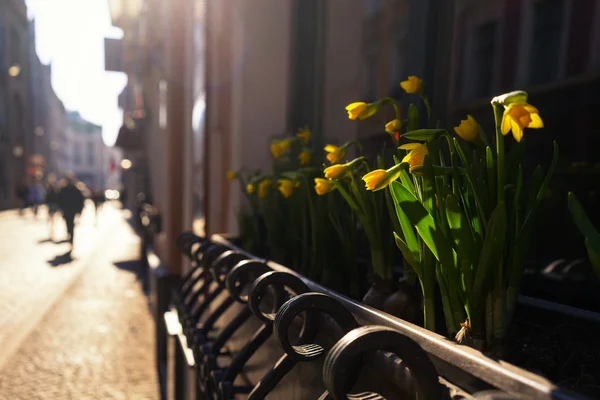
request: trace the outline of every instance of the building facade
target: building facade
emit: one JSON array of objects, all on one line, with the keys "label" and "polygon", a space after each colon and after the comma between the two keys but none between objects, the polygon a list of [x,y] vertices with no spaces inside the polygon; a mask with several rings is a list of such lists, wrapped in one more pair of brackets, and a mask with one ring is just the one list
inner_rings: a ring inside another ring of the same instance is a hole
[{"label": "building facade", "polygon": [[35,50],[35,21],[30,22],[30,68],[29,72],[30,92],[30,125],[33,131],[32,146],[33,153],[41,164],[33,166],[38,174],[52,174],[60,176],[68,171],[68,151],[66,117],[66,111],[64,105],[55,92],[52,86],[52,66],[42,64]]},{"label": "building facade", "polygon": [[489,4],[475,0],[255,0],[248,2],[178,0],[168,4],[154,0],[114,1],[113,23],[124,29],[120,55],[122,69],[130,79],[123,96],[124,124],[117,142],[133,162],[126,185],[149,194],[165,219],[167,242],[193,222],[199,206],[205,215],[206,232],[237,232],[237,216],[245,205],[239,188],[226,180],[226,171],[269,169],[271,161],[267,150],[271,139],[293,134],[297,128],[307,126],[315,132],[314,150],[319,151],[326,142],[340,143],[358,138],[369,155],[380,151],[388,136],[383,127],[392,117],[388,109],[365,121],[349,121],[344,106],[355,101],[369,101],[387,96],[399,101],[404,114],[410,102],[419,103],[418,99],[403,92],[398,83],[411,74],[424,78],[435,121],[450,128],[471,113],[490,134],[494,129],[489,103],[492,96],[516,89],[528,90],[531,102],[539,108],[547,127],[541,134],[529,135],[528,167],[549,161],[552,139],[558,139],[562,154],[560,172],[573,162],[600,163],[596,151],[599,135],[592,134],[599,122],[594,111],[600,102],[600,0],[501,0]]},{"label": "building facade", "polygon": [[32,154],[33,136],[29,121],[29,104],[30,100],[28,78],[30,40],[26,7],[24,0],[8,0],[0,2],[0,209],[16,206],[16,198],[15,193],[17,185],[26,183],[27,179],[28,160]]},{"label": "building facade", "polygon": [[106,171],[106,148],[102,136],[102,127],[82,119],[78,112],[68,112],[67,117],[67,127],[68,149],[69,171],[73,173],[77,179],[81,181],[91,190],[103,190],[105,185]]}]

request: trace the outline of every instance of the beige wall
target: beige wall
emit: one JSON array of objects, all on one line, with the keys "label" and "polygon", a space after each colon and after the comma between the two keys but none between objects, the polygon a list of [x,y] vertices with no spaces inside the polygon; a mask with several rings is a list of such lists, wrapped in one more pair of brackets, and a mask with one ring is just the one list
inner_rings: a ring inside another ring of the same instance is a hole
[{"label": "beige wall", "polygon": [[357,132],[357,123],[348,119],[345,106],[352,102],[360,100],[361,96],[360,65],[363,18],[364,12],[364,0],[330,0],[328,4],[327,17],[325,76],[325,86],[323,94],[323,132],[328,142],[339,143],[356,138]]},{"label": "beige wall", "polygon": [[[207,99],[208,124],[206,134],[210,135],[210,146],[207,155],[210,171],[208,191],[210,208],[207,213],[210,232],[237,232],[237,214],[240,210],[242,197],[238,185],[230,185],[225,176],[227,170],[254,169],[267,169],[270,165],[268,149],[271,138],[286,131],[289,59],[291,0],[273,2],[269,0],[255,0],[250,2],[240,2],[230,9],[222,3],[213,2],[214,9],[208,19],[214,34],[209,36],[211,53],[207,57],[210,71],[207,85],[212,88]],[[224,51],[223,47],[216,48],[217,35],[225,33],[220,29],[227,29],[220,21],[226,17],[231,18],[231,52],[215,57],[215,53]],[[231,93],[227,92],[230,84]]]}]

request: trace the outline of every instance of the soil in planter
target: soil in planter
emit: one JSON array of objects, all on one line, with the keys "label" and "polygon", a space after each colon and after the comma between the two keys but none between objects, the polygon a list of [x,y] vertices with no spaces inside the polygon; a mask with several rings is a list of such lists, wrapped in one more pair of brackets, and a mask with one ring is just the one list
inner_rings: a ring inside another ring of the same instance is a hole
[{"label": "soil in planter", "polygon": [[543,310],[527,307],[520,307],[515,318],[515,339],[507,350],[505,360],[526,369],[543,376],[560,386],[575,391],[592,398],[600,398],[600,324],[581,320]]}]

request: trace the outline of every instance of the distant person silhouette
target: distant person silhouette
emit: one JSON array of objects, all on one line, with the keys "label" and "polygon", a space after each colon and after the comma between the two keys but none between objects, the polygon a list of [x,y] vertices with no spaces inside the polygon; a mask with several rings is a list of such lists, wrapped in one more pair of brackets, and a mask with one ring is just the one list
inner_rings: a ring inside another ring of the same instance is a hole
[{"label": "distant person silhouette", "polygon": [[56,176],[53,174],[49,174],[47,178],[46,191],[46,195],[45,202],[48,208],[48,223],[50,226],[50,234],[49,236],[52,241],[54,234],[54,223],[55,215],[59,210],[58,198],[59,188],[57,187]]},{"label": "distant person silhouette", "polygon": [[39,206],[44,202],[45,198],[45,189],[42,183],[36,179],[32,183],[29,187],[28,193],[27,198],[28,196],[28,202],[31,207],[35,218],[37,219],[38,215]]},{"label": "distant person silhouette", "polygon": [[28,190],[28,188],[27,184],[23,182],[23,183],[19,184],[16,189],[16,195],[19,200],[19,215],[23,215],[24,211],[27,206]]},{"label": "distant person silhouette", "polygon": [[58,193],[58,205],[62,212],[66,225],[69,236],[69,241],[71,245],[71,252],[73,248],[74,238],[74,227],[76,215],[81,213],[83,209],[85,199],[82,191],[77,188],[74,177],[68,174],[65,178],[65,183]]}]

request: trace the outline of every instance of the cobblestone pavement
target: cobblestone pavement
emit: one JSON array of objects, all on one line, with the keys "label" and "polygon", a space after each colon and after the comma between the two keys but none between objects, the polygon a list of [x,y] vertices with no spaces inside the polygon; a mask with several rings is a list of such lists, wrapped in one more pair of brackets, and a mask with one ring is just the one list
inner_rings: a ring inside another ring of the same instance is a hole
[{"label": "cobblestone pavement", "polygon": [[0,346],[3,350],[0,354],[0,367],[18,346],[21,341],[77,275],[100,241],[105,237],[113,222],[119,218],[121,212],[110,206],[103,211],[96,222],[93,206],[89,203],[81,216],[75,232],[75,244],[72,261],[63,256],[69,249],[64,221],[57,216],[54,221],[55,231],[52,240],[48,237],[50,232],[45,207],[37,219],[28,211],[21,217],[15,210],[0,212]]},{"label": "cobblestone pavement", "polygon": [[[17,351],[0,368],[0,399],[137,399],[157,399],[159,390],[155,374],[153,326],[145,298],[136,279],[137,257],[139,241],[118,210],[108,208],[100,220],[95,245],[75,243],[75,256],[80,255],[78,268],[82,271],[59,299],[21,344]],[[51,274],[72,266],[64,265],[57,269],[50,269]]]}]

